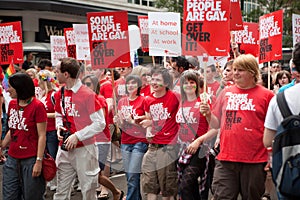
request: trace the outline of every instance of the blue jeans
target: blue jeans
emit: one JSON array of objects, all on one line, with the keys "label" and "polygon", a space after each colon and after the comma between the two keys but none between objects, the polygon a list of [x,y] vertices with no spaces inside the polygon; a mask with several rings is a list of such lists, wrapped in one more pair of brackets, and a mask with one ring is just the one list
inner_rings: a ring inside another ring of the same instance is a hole
[{"label": "blue jeans", "polygon": [[28,159],[15,159],[9,156],[8,157],[3,168],[3,200],[39,200],[44,199],[43,195],[45,191],[45,181],[42,175],[38,177],[33,178],[32,175],[33,167],[36,161],[36,157],[26,158]]},{"label": "blue jeans", "polygon": [[131,200],[129,199],[140,200],[142,199],[140,189],[140,180],[141,166],[143,158],[144,155],[148,148],[147,144],[142,142],[139,142],[135,144],[122,144],[121,146],[123,161],[123,163],[126,175],[127,181],[127,185],[128,189],[127,194],[127,198],[125,199]]},{"label": "blue jeans", "polygon": [[52,130],[54,131],[50,131],[46,133],[46,148],[48,152],[54,159],[54,160],[56,159],[56,155],[58,150],[58,147],[59,143],[56,130]]}]

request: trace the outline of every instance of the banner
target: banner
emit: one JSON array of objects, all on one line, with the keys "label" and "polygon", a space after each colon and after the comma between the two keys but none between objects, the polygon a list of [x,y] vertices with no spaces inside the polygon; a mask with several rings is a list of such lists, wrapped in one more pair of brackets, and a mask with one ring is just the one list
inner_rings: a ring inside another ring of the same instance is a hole
[{"label": "banner", "polygon": [[86,24],[73,24],[73,28],[75,37],[76,53],[76,58],[79,60],[90,60],[90,51],[89,42],[88,29],[88,25]]},{"label": "banner", "polygon": [[230,18],[230,0],[185,0],[184,3],[184,13],[182,43],[183,55],[193,55],[197,56],[207,54],[211,56],[227,56],[229,51],[230,41],[230,32],[229,28]]},{"label": "banner", "polygon": [[53,66],[57,65],[58,62],[60,58],[64,58],[67,57],[67,52],[65,38],[64,36],[57,36],[51,35],[53,36],[50,36],[51,55],[51,61]]},{"label": "banner", "polygon": [[273,12],[260,17],[259,20],[259,63],[267,62],[282,59],[282,43],[283,21],[283,10],[278,10],[280,11]]},{"label": "banner", "polygon": [[149,35],[148,20],[148,16],[138,16],[138,24],[140,29],[141,37],[141,47],[143,52],[149,52]]},{"label": "banner", "polygon": [[239,0],[231,0],[230,13],[230,29],[231,31],[236,30],[243,30],[243,25],[242,14]]},{"label": "banner", "polygon": [[256,57],[258,57],[258,46],[259,36],[258,23],[252,23],[244,22],[243,29],[244,30],[234,31],[232,32],[234,36],[235,40],[234,40],[239,46],[240,53],[245,54],[251,54]]},{"label": "banner", "polygon": [[0,24],[0,65],[10,64],[13,61],[14,64],[23,63],[23,52],[22,39],[22,35],[21,22],[20,21],[16,22],[4,23]]},{"label": "banner", "polygon": [[293,31],[293,46],[297,43],[299,43],[300,41],[300,15],[294,14],[292,14],[292,23],[293,29],[292,27]]},{"label": "banner", "polygon": [[97,69],[104,68],[126,67],[130,66],[130,51],[129,47],[128,24],[128,16],[126,11],[122,11],[118,12],[104,12],[88,13],[87,15],[89,36],[91,58],[92,68]]},{"label": "banner", "polygon": [[71,57],[76,59],[76,49],[75,36],[73,28],[64,28],[64,34],[66,43],[67,53],[68,57]]},{"label": "banner", "polygon": [[148,12],[149,34],[149,56],[181,56],[181,42],[180,15],[179,13],[163,12]]}]

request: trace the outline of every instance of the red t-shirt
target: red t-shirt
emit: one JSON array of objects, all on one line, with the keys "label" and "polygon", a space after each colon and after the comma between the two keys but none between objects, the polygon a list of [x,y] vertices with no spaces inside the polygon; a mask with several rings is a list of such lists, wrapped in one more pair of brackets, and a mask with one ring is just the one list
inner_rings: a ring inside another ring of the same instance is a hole
[{"label": "red t-shirt", "polygon": [[[64,98],[66,115],[63,119],[65,129],[66,120],[66,116],[70,125],[70,131],[73,135],[75,132],[84,128],[92,123],[90,116],[91,114],[100,110],[101,106],[97,96],[93,91],[86,87],[86,86],[82,85],[78,91],[74,93],[70,90],[64,89]],[[63,109],[61,106],[61,89],[55,95],[55,111],[62,114]],[[84,141],[79,141],[76,147],[81,147],[85,145],[95,143],[94,137],[91,138]],[[63,141],[61,141],[60,144],[61,146]]]},{"label": "red t-shirt", "polygon": [[141,96],[149,96],[151,93],[151,89],[150,85],[146,85],[145,87],[141,88],[140,93]]},{"label": "red t-shirt", "polygon": [[208,82],[207,85],[207,93],[211,95],[211,96],[216,95],[216,93],[219,87],[220,87],[220,83],[218,81],[214,81],[214,82],[209,84]]},{"label": "red t-shirt", "polygon": [[111,81],[107,80],[103,79],[105,80],[100,80],[100,92],[99,92],[105,99],[108,98],[112,98],[113,96],[113,90]]},{"label": "red t-shirt", "polygon": [[[51,99],[52,94],[54,91],[52,90],[50,91],[49,91],[46,97],[44,95],[41,99],[41,101],[44,105],[46,109],[47,113],[55,113],[54,106]],[[47,118],[47,132],[50,131],[56,130],[55,122],[55,118]],[[54,96],[53,97],[54,99]]]},{"label": "red t-shirt", "polygon": [[[132,101],[128,100],[128,97],[123,97],[118,103],[118,112],[122,119],[125,119],[127,115],[131,115],[133,119],[136,116],[141,116],[145,115],[144,105],[145,99],[142,95],[138,97]],[[121,127],[122,131],[121,142],[123,144],[134,144],[140,142],[147,142],[146,137],[146,130],[142,126],[129,123],[124,120],[123,120],[123,124]]]},{"label": "red t-shirt", "polygon": [[[209,125],[206,119],[200,112],[200,103],[201,101],[199,97],[193,101],[185,101],[179,109],[176,115],[176,121],[179,125],[180,123],[179,133],[179,137],[182,142],[191,142],[196,138],[206,133],[208,130]],[[196,137],[190,127],[194,128],[192,129],[197,133]],[[182,115],[182,111],[183,111],[185,119],[184,119]],[[191,125],[189,127],[187,123]]]},{"label": "red t-shirt", "polygon": [[47,122],[47,115],[46,110],[44,104],[35,98],[33,98],[32,102],[27,105],[28,106],[22,107],[18,106],[16,99],[12,99],[9,104],[8,111],[8,126],[10,130],[11,135],[11,139],[8,154],[14,158],[21,159],[33,157],[37,155],[38,141],[37,123]]},{"label": "red t-shirt", "polygon": [[151,114],[152,120],[152,134],[156,136],[153,137],[152,143],[159,144],[177,144],[177,134],[179,126],[176,122],[176,114],[179,106],[179,102],[176,96],[172,91],[168,90],[166,94],[162,97],[158,98],[153,97],[153,95],[146,97],[145,106],[145,111]]},{"label": "red t-shirt", "polygon": [[35,87],[38,87],[39,86],[38,81],[38,79],[36,78],[34,78],[32,79]]},{"label": "red t-shirt", "polygon": [[258,163],[267,161],[267,151],[263,144],[264,122],[269,102],[274,95],[273,92],[259,85],[250,89],[239,89],[236,85],[223,89],[218,98],[213,110],[213,114],[220,120],[220,153],[218,156],[218,160],[247,163]]},{"label": "red t-shirt", "polygon": [[[109,125],[110,124],[106,123],[106,125],[103,131],[95,135],[96,142],[100,143],[102,142],[106,142],[104,143],[110,142],[110,134]],[[98,99],[102,108],[106,109],[105,110],[104,115],[105,113],[105,120],[107,123],[109,117],[108,114],[108,109],[106,101],[104,97],[100,95],[98,95]]]},{"label": "red t-shirt", "polygon": [[[104,79],[99,82],[100,84],[100,92],[99,90],[100,95],[102,95],[105,99],[109,98],[113,98],[113,90],[111,81],[109,80]],[[107,124],[113,124],[113,115],[112,111],[108,113],[108,117],[106,119]]]}]

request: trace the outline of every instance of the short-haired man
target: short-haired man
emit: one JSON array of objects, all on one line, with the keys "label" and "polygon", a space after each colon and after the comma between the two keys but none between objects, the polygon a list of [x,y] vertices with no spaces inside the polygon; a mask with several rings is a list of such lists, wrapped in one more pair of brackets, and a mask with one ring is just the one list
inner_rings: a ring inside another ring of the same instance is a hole
[{"label": "short-haired man", "polygon": [[260,199],[264,193],[266,172],[263,170],[267,161],[267,151],[263,144],[263,126],[269,102],[273,96],[273,92],[257,84],[259,77],[259,69],[258,64],[254,56],[249,54],[245,55],[241,55],[234,60],[233,65],[235,85],[224,89],[220,94],[211,113],[210,108],[207,104],[201,103],[199,112],[206,113],[206,118],[210,119],[210,126],[213,128],[220,128],[220,152],[217,157],[212,186],[215,200],[232,199],[237,199],[240,192],[242,199]]},{"label": "short-haired man", "polygon": [[52,71],[52,62],[48,59],[42,59],[38,64],[38,69],[37,67],[38,71],[40,71],[45,69],[47,70]]},{"label": "short-haired man", "polygon": [[[93,91],[82,85],[81,81],[77,78],[80,67],[78,62],[72,58],[63,58],[57,69],[57,79],[61,84],[65,84],[64,89],[57,92],[55,98],[56,106],[55,104],[57,134],[60,140],[61,140],[60,145],[64,144],[67,151],[59,148],[56,159],[58,169],[57,174],[57,189],[53,199],[60,200],[70,199],[70,194],[72,182],[77,174],[81,187],[82,196],[84,200],[89,200],[96,199],[96,191],[98,180],[99,167],[98,162],[98,152],[97,148],[94,144],[94,135],[102,131],[105,127],[105,122],[104,115],[97,97]],[[61,135],[62,131],[69,131],[71,135],[64,141]]]},{"label": "short-haired man", "polygon": [[26,54],[26,60],[24,61],[22,65],[22,69],[26,71],[27,69],[31,68],[31,67],[33,63],[32,62],[33,58],[33,54],[30,52]]},{"label": "short-haired man", "polygon": [[149,146],[148,150],[144,156],[142,164],[142,180],[143,190],[147,195],[148,200],[156,199],[158,194],[161,192],[164,200],[169,199],[177,194],[177,171],[175,162],[177,158],[177,153],[176,149],[178,126],[176,122],[176,114],[179,106],[179,102],[175,94],[168,89],[172,84],[172,78],[167,69],[163,68],[159,68],[152,71],[151,85],[153,93],[145,99],[145,106],[146,116],[150,117],[151,120],[143,120],[141,123],[142,126],[147,127],[147,132],[146,136],[149,142]]},{"label": "short-haired man", "polygon": [[190,65],[187,59],[183,56],[178,56],[180,57],[173,57],[172,60],[172,66],[171,64],[172,70],[170,71],[173,77],[173,86],[171,87],[173,91],[179,94],[180,94],[180,75],[185,71],[189,69]]}]

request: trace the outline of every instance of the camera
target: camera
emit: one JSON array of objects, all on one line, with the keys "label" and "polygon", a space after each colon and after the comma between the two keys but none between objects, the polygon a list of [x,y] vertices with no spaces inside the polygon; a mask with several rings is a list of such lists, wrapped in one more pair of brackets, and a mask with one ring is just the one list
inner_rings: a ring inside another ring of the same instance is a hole
[{"label": "camera", "polygon": [[66,142],[66,139],[72,134],[68,131],[65,131],[61,130],[60,134],[63,138],[63,143],[61,147],[62,150],[67,151],[68,151],[66,147],[65,140]]},{"label": "camera", "polygon": [[212,147],[214,148],[210,149],[209,154],[215,157],[220,153],[220,145],[216,146],[218,147]]}]

